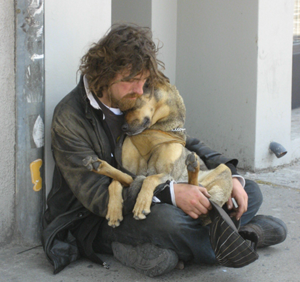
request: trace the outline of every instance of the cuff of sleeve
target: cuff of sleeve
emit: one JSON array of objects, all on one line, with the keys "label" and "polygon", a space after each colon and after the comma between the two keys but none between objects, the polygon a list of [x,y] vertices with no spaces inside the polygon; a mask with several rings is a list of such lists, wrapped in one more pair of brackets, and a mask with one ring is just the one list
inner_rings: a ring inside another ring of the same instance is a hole
[{"label": "cuff of sleeve", "polygon": [[175,181],[171,181],[169,185],[170,185],[170,192],[172,204],[177,207],[176,202],[174,190],[174,183],[176,183]]},{"label": "cuff of sleeve", "polygon": [[152,201],[156,203],[162,202],[160,203],[166,203],[171,205],[172,204],[170,188],[170,181],[166,181],[166,182],[161,184],[157,186],[155,193],[154,191],[154,196]]},{"label": "cuff of sleeve", "polygon": [[245,185],[245,181],[244,177],[243,177],[239,175],[232,175],[233,178],[237,178],[243,187],[244,189]]},{"label": "cuff of sleeve", "polygon": [[225,164],[231,171],[232,175],[238,175],[238,173],[236,167],[233,163],[229,162],[225,163]]}]

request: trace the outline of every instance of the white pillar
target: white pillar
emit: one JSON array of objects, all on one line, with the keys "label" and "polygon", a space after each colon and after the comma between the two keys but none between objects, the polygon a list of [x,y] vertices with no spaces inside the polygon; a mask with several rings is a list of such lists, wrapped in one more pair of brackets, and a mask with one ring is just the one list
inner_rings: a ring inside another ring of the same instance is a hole
[{"label": "white pillar", "polygon": [[278,159],[268,151],[270,141],[277,141],[289,149],[291,83],[293,1],[289,0],[267,1],[245,1],[239,0],[217,1],[191,0],[189,1],[178,1],[177,48],[176,84],[184,98],[187,108],[187,125],[188,133],[203,140],[208,145],[230,157],[235,157],[240,160],[239,167],[254,169],[268,167],[290,162],[290,155]]},{"label": "white pillar", "polygon": [[[269,0],[259,0],[258,20],[259,24],[258,26],[257,85],[255,148],[255,162],[254,167],[259,169],[287,163],[294,157],[291,150],[291,92],[292,70],[293,19],[293,13],[294,1],[286,0],[275,1]],[[283,145],[287,149],[288,154],[282,158],[278,159],[266,149],[273,140]]]},{"label": "white pillar", "polygon": [[93,42],[97,42],[105,33],[111,25],[111,0],[88,0],[84,1],[78,0],[67,0],[63,1],[55,0],[45,2],[45,137],[46,189],[48,193],[50,189],[52,181],[53,163],[52,155],[50,149],[50,127],[52,118],[53,110],[57,103],[75,87],[79,80],[79,76],[76,73],[79,67],[80,59],[85,53]]}]

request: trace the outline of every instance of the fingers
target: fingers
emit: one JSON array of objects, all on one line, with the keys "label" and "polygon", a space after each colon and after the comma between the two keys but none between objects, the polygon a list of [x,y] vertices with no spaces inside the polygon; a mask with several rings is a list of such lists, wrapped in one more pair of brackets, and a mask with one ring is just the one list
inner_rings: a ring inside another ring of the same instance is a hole
[{"label": "fingers", "polygon": [[210,203],[208,199],[210,196],[205,188],[187,184],[174,184],[174,190],[176,202],[177,206],[183,210],[186,214],[190,215],[194,219],[198,218],[202,214],[207,214],[210,209],[212,208]]},{"label": "fingers", "polygon": [[198,188],[201,193],[208,198],[212,197],[211,196],[208,192],[206,188],[201,186],[198,187]]},{"label": "fingers", "polygon": [[[243,214],[244,213],[247,211],[248,205],[248,196],[241,184],[237,179],[233,178],[233,188],[231,197],[233,197],[236,201],[238,205],[238,207],[232,215],[235,215],[236,219],[239,220]],[[228,204],[228,208],[231,209],[233,208],[233,204],[231,198],[230,198],[227,203]]]},{"label": "fingers", "polygon": [[196,219],[200,216],[198,214],[193,212],[191,212],[187,213],[187,214],[194,219]]},{"label": "fingers", "polygon": [[232,198],[230,197],[227,202],[227,207],[230,211],[233,207],[233,205]]},{"label": "fingers", "polygon": [[[231,208],[228,207],[228,209],[234,209],[233,210],[230,214],[231,217],[236,217],[237,220],[240,220],[241,216],[247,211],[247,200],[242,199],[244,200],[240,201],[242,200],[238,201],[237,199],[238,204],[238,208],[234,208],[233,205],[233,203]],[[227,201],[230,202],[231,200],[231,204],[232,202],[233,201],[231,199]]]},{"label": "fingers", "polygon": [[191,200],[190,205],[191,203],[191,211],[197,214],[198,216],[202,214],[207,214],[210,209],[212,208],[210,203],[207,198],[202,195],[202,197],[200,197],[197,199],[195,199]]},{"label": "fingers", "polygon": [[241,205],[243,206],[239,206],[239,207],[236,214],[236,219],[239,220],[243,214],[247,211],[247,205]]}]

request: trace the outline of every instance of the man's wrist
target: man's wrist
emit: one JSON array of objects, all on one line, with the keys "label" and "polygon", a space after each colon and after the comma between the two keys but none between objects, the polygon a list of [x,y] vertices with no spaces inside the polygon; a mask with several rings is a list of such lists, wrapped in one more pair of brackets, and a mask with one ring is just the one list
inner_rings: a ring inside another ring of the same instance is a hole
[{"label": "man's wrist", "polygon": [[232,175],[232,178],[236,178],[241,184],[244,189],[245,186],[245,181],[244,177],[243,177],[239,175]]}]

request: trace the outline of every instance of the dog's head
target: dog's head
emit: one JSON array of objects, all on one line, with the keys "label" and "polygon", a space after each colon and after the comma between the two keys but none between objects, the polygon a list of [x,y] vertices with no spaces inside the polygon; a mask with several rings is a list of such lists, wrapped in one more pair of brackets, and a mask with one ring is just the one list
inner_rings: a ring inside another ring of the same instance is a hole
[{"label": "dog's head", "polygon": [[[175,87],[168,86],[157,89],[152,93],[150,89],[144,91],[144,94],[137,99],[134,107],[125,113],[125,119],[126,121],[122,128],[129,136],[136,135],[149,128],[158,129],[165,131],[171,130],[176,127],[183,126],[185,117],[185,108],[181,97]],[[173,120],[176,120],[176,124],[174,124]]]}]

